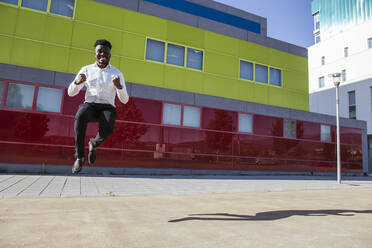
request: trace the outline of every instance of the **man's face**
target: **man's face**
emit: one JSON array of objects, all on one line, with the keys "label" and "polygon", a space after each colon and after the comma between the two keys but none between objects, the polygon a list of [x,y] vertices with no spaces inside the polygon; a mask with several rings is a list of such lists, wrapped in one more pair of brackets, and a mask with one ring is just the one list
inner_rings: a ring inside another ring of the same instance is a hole
[{"label": "man's face", "polygon": [[97,45],[95,49],[95,53],[96,61],[97,65],[101,68],[105,68],[108,64],[110,60],[111,54],[110,50],[108,47],[101,45]]}]

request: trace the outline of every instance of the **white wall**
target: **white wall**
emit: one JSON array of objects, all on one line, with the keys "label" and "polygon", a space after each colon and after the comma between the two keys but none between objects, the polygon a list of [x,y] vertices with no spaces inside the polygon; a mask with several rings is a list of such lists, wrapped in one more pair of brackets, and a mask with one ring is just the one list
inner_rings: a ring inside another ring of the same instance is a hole
[{"label": "white wall", "polygon": [[[356,26],[329,39],[309,47],[308,52],[309,76],[309,91],[311,93],[333,87],[333,80],[327,75],[334,72],[340,72],[346,68],[347,78],[346,82],[341,82],[344,84],[352,83],[358,81],[368,78],[372,78],[372,49],[368,49],[368,38],[372,38],[372,20],[363,24]],[[319,89],[318,77],[325,76],[325,87],[320,89]],[[349,47],[349,56],[345,58],[344,55],[344,47]],[[321,57],[325,55],[325,65],[321,66]]]},{"label": "white wall", "polygon": [[[341,82],[340,91],[340,117],[349,118],[349,112],[348,91],[355,91],[356,99],[356,115],[358,120],[363,120],[367,121],[367,133],[372,135],[372,100],[371,96],[372,78],[372,49],[368,49],[368,38],[372,38],[372,20],[362,24],[351,28],[329,39],[309,47],[308,51],[309,77],[309,86],[310,98],[309,96],[310,111],[331,115],[335,115],[335,91],[332,78],[327,75],[336,72],[340,72],[346,68],[346,82]],[[325,87],[319,88],[319,79],[323,75],[325,79]],[[344,58],[344,48],[349,47],[349,56]],[[321,65],[321,57],[325,55],[325,65]]]}]

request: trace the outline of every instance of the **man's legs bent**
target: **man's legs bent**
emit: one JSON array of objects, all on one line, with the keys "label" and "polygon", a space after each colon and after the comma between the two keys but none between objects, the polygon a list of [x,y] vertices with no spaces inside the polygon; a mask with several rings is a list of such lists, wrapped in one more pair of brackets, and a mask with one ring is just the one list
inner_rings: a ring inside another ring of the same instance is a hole
[{"label": "man's legs bent", "polygon": [[95,121],[97,116],[97,114],[95,109],[92,104],[86,103],[80,105],[78,110],[75,116],[74,130],[75,132],[75,158],[81,158],[85,157],[84,150],[84,144],[86,132],[87,124],[89,122]]},{"label": "man's legs bent", "polygon": [[98,118],[99,125],[99,129],[95,138],[91,138],[90,141],[94,147],[98,147],[103,141],[110,137],[114,130],[116,117],[117,117],[116,110],[112,105],[107,104],[100,106],[101,109],[100,114]]}]

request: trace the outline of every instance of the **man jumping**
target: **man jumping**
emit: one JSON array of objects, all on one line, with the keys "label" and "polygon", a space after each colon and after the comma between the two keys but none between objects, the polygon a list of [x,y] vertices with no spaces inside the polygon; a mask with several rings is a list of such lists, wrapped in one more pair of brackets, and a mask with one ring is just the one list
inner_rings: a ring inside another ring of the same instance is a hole
[{"label": "man jumping", "polygon": [[85,102],[80,105],[75,117],[74,129],[75,133],[75,161],[72,169],[72,173],[77,174],[81,171],[85,161],[84,146],[87,124],[89,122],[99,122],[99,128],[95,138],[91,138],[88,144],[89,149],[88,160],[89,164],[93,164],[96,159],[96,148],[112,134],[115,126],[115,120],[117,116],[115,106],[115,95],[117,95],[120,101],[124,104],[128,102],[129,98],[126,90],[125,81],[122,73],[116,68],[109,63],[111,55],[111,45],[109,41],[105,40],[98,40],[94,43],[96,63],[85,66],[79,71],[74,80],[70,85],[68,89],[68,95],[72,97],[78,94],[81,89],[86,86]]}]

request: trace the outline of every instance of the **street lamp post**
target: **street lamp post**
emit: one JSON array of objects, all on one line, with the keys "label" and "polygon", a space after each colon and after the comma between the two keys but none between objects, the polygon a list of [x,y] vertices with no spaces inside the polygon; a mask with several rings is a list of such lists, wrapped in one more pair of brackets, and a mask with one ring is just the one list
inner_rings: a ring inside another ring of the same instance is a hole
[{"label": "street lamp post", "polygon": [[339,87],[341,79],[341,73],[333,73],[329,75],[329,76],[333,78],[333,81],[336,88],[336,117],[337,137],[337,181],[340,185],[341,183],[341,167],[340,148],[340,144],[339,117]]}]

